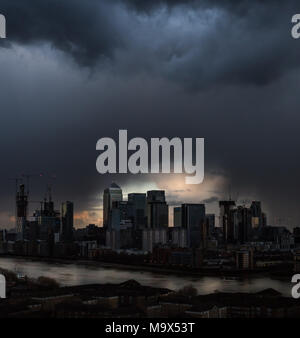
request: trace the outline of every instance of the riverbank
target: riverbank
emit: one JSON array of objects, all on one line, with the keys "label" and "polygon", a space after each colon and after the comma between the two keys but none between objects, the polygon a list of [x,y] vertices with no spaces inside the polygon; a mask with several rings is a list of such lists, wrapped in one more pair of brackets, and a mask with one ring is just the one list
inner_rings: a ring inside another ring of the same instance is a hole
[{"label": "riverbank", "polygon": [[130,271],[136,271],[143,272],[141,271],[163,274],[171,274],[194,277],[203,277],[208,276],[224,278],[225,277],[229,278],[232,277],[237,279],[240,278],[245,278],[270,276],[275,279],[281,279],[290,278],[291,274],[291,270],[287,268],[281,271],[270,269],[237,270],[215,269],[206,268],[198,269],[178,268],[161,266],[151,265],[139,265],[127,264],[112,262],[107,262],[91,260],[76,260],[72,259],[50,258],[49,257],[45,258],[40,257],[8,255],[0,255],[0,258],[23,259],[28,261],[62,264],[71,264],[103,268],[108,269],[114,269]]},{"label": "riverbank", "polygon": [[80,261],[42,259],[23,257],[16,257],[10,256],[6,258],[2,256],[0,259],[0,268],[17,272],[30,278],[36,279],[42,276],[54,279],[62,286],[72,286],[92,284],[118,283],[122,283],[128,280],[135,280],[141,284],[156,287],[167,288],[173,290],[178,290],[187,285],[192,285],[197,289],[199,294],[207,294],[215,292],[217,290],[221,292],[257,292],[267,288],[272,288],[279,291],[285,295],[290,295],[291,285],[291,276],[284,279],[271,276],[267,274],[247,274],[235,276],[231,274],[226,276],[223,274],[209,276],[208,274],[187,274],[186,272],[172,271],[145,267],[129,266],[121,264],[113,264],[109,263],[80,260]]}]

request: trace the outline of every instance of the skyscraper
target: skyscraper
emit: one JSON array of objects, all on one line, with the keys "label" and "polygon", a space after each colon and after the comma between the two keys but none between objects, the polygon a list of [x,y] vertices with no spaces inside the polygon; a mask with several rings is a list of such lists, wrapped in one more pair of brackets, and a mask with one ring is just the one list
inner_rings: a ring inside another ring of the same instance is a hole
[{"label": "skyscraper", "polygon": [[113,183],[112,183],[108,189],[107,187],[104,191],[103,198],[103,227],[107,228],[109,226],[110,220],[110,214],[113,207],[113,203],[118,201],[122,201],[123,199],[122,190],[117,184]]},{"label": "skyscraper", "polygon": [[221,201],[219,202],[220,210],[220,225],[223,229],[223,238],[225,243],[230,243],[234,242],[235,238],[235,231],[234,226],[233,215],[232,210],[233,210],[235,206],[235,202],[231,200],[227,200],[229,201]]},{"label": "skyscraper", "polygon": [[206,214],[206,231],[208,236],[212,236],[213,232],[214,234],[215,226],[215,214]]},{"label": "skyscraper", "polygon": [[150,190],[152,191],[147,191],[147,203],[155,202],[159,202],[164,203],[165,201],[165,191],[163,190]]},{"label": "skyscraper", "polygon": [[73,217],[74,210],[73,203],[68,201],[63,203],[62,202],[61,211],[61,225],[60,232],[61,240],[64,242],[68,242],[72,241],[73,237],[73,223],[74,215]]},{"label": "skyscraper", "polygon": [[182,204],[182,226],[186,228],[199,228],[199,227],[204,225],[205,223],[205,205],[203,204]]},{"label": "skyscraper", "polygon": [[174,207],[173,212],[173,221],[174,227],[181,227],[182,225],[182,208],[180,207]]},{"label": "skyscraper", "polygon": [[206,221],[205,216],[205,204],[182,204],[182,227],[187,229],[188,245],[195,248],[200,247],[204,240],[206,236],[205,225]]},{"label": "skyscraper", "polygon": [[148,228],[155,228],[168,227],[168,206],[165,200],[165,191],[161,190],[154,190],[152,191],[148,191],[147,194],[147,224]]},{"label": "skyscraper", "polygon": [[252,201],[252,203],[250,207],[252,215],[252,227],[255,228],[261,228],[263,225],[263,218],[261,206],[261,202],[259,201]]},{"label": "skyscraper", "polygon": [[235,236],[235,240],[238,240],[240,244],[243,244],[250,240],[251,236],[252,225],[251,224],[252,217],[252,213],[251,209],[241,206],[238,207],[238,208],[233,211],[234,218]]},{"label": "skyscraper", "polygon": [[131,205],[132,209],[133,222],[135,229],[140,229],[145,227],[146,225],[146,194],[142,193],[130,193],[132,194],[128,194],[128,203]]}]

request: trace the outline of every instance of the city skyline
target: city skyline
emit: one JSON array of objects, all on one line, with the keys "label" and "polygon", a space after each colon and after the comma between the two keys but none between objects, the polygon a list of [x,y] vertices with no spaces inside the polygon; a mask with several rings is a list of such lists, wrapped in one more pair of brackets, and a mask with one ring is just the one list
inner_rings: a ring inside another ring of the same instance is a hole
[{"label": "city skyline", "polygon": [[[216,225],[218,225],[220,216],[219,203],[220,200],[232,200],[241,205],[250,206],[251,202],[260,198],[241,196],[232,189],[231,185],[227,186],[225,181],[219,182],[219,187],[224,186],[228,191],[214,191],[212,196],[206,196],[210,191],[201,192],[202,198],[197,197],[201,195],[198,190],[200,187],[196,186],[189,187],[187,190],[179,189],[175,182],[179,182],[176,174],[170,174],[174,177],[169,186],[164,180],[165,185],[143,185],[139,184],[135,185],[129,185],[129,187],[122,188],[122,194],[124,201],[128,200],[128,195],[132,193],[144,193],[150,190],[164,190],[166,193],[166,198],[169,209],[169,226],[173,226],[173,209],[186,203],[202,203],[206,205],[208,212],[216,215]],[[98,204],[94,207],[92,212],[86,211],[77,211],[76,204],[74,209],[74,224],[75,228],[82,228],[89,224],[95,224],[99,226],[103,226],[103,197],[104,188],[103,193],[99,192]],[[276,218],[269,216],[268,207],[267,209],[263,200],[264,209],[268,215],[269,224],[276,226],[285,226],[290,229],[299,225],[298,223],[292,224],[289,218],[280,217],[280,215]],[[28,199],[35,202],[29,202],[28,209],[31,218],[36,209],[35,205],[37,206],[44,199],[41,187],[32,187],[29,189],[35,191],[34,196]],[[15,210],[12,205],[9,222],[4,223],[0,223],[0,228],[15,228]],[[65,199],[56,201],[54,203],[62,203],[66,200],[73,200],[64,195]],[[10,198],[14,204],[15,198],[12,191]],[[46,198],[48,190],[51,186],[46,184]],[[185,186],[183,177],[182,182],[178,183]],[[212,185],[216,182],[212,178]],[[31,176],[43,176],[42,174]],[[212,187],[208,183],[208,188]],[[172,185],[172,189],[167,188]],[[171,175],[162,175],[166,177]],[[25,181],[25,177],[21,178]],[[187,192],[187,197],[184,196]],[[54,193],[55,196],[55,188]]]},{"label": "city skyline", "polygon": [[[15,212],[16,218],[14,231],[0,230],[0,253],[11,255],[73,259],[81,257],[98,258],[108,255],[114,262],[118,254],[128,256],[133,255],[130,259],[136,263],[135,257],[141,261],[145,255],[149,264],[156,262],[167,262],[172,265],[184,265],[188,268],[199,268],[204,264],[213,264],[223,269],[223,259],[204,263],[204,257],[212,259],[219,252],[226,258],[228,249],[231,253],[231,259],[226,261],[228,265],[225,269],[240,270],[260,268],[260,263],[254,263],[254,255],[274,254],[291,258],[291,254],[296,255],[300,240],[300,227],[294,227],[291,232],[284,226],[271,226],[261,201],[252,201],[251,205],[241,204],[231,199],[218,201],[220,211],[219,224],[216,224],[216,215],[209,212],[204,203],[184,203],[173,209],[175,223],[170,227],[169,220],[169,207],[164,190],[149,190],[142,193],[131,192],[124,201],[122,188],[114,182],[103,191],[103,226],[89,224],[80,229],[74,227],[74,204],[70,201],[62,202],[60,212],[55,204],[51,187],[47,186],[47,194],[41,202],[30,200],[30,189],[22,181],[20,186],[16,180]],[[32,202],[41,204],[31,215],[28,207]]]},{"label": "city skyline", "polygon": [[[168,226],[173,228],[174,222],[174,209],[178,208],[185,204],[201,204],[205,205],[207,213],[215,215],[216,222],[216,226],[219,226],[220,219],[221,215],[219,202],[223,200],[232,201],[237,205],[245,207],[250,207],[251,204],[258,199],[242,199],[234,198],[234,194],[232,195],[230,190],[228,196],[224,195],[218,199],[208,200],[194,199],[196,200],[180,200],[174,201],[174,196],[168,195],[168,191],[163,189],[159,189],[156,187],[151,187],[143,191],[144,187],[139,187],[139,189],[135,191],[127,191],[125,194],[123,189],[114,182],[112,182],[110,186],[111,187],[120,189],[121,199],[117,199],[126,203],[130,201],[130,195],[140,194],[144,195],[152,191],[163,191],[168,208]],[[70,202],[52,200],[53,190],[51,186],[47,185],[46,194],[39,200],[28,195],[27,217],[30,219],[35,217],[35,213],[39,210],[39,207],[30,207],[32,204],[37,206],[49,199],[49,202],[53,203],[53,209],[59,204],[72,203]],[[95,224],[100,227],[104,226],[104,217],[103,208],[105,199],[101,197],[100,201],[101,205],[97,214],[97,218],[98,222],[91,222],[89,217],[81,224],[76,223],[76,220],[81,219],[76,212],[76,205],[74,209],[74,228],[81,228],[85,227],[89,224]],[[14,228],[16,223],[14,215],[10,224],[2,225],[2,228]],[[269,222],[270,225],[281,226],[285,226],[291,229],[294,227],[290,224],[284,224],[282,223],[276,224]],[[25,194],[29,194],[29,188],[25,183],[21,183],[18,190],[24,185],[23,191],[27,190]],[[106,187],[100,195],[105,196],[105,192],[110,188]],[[213,209],[209,207],[211,203],[218,205]],[[17,212],[15,208],[14,213]],[[41,173],[40,176],[44,176]]]}]

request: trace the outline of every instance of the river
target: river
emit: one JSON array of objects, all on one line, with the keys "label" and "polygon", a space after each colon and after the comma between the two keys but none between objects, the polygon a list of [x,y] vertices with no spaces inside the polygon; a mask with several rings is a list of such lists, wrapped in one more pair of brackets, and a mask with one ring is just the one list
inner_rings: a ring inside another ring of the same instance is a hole
[{"label": "river", "polygon": [[279,280],[268,277],[253,277],[245,279],[230,280],[219,277],[202,277],[187,276],[172,274],[163,274],[155,272],[135,271],[86,265],[69,264],[35,261],[19,258],[0,258],[0,267],[9,270],[21,272],[29,277],[36,278],[40,276],[50,277],[58,281],[62,286],[66,286],[99,283],[120,283],[130,279],[133,279],[144,285],[166,288],[177,290],[186,285],[191,284],[197,289],[199,294],[208,294],[217,290],[224,292],[256,292],[268,288],[272,288],[287,296],[291,295],[292,284],[287,280]]}]

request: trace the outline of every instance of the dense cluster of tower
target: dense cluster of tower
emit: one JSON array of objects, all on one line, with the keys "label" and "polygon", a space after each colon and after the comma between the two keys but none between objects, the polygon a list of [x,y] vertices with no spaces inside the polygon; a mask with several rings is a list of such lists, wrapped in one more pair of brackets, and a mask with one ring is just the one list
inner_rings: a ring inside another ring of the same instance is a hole
[{"label": "dense cluster of tower", "polygon": [[[106,245],[115,249],[133,247],[151,251],[154,244],[163,243],[171,243],[178,246],[190,248],[206,248],[208,241],[215,241],[219,244],[241,244],[261,238],[263,229],[267,225],[266,216],[262,211],[260,201],[253,201],[250,207],[236,205],[233,200],[219,201],[220,210],[219,227],[215,228],[215,215],[206,213],[205,204],[199,203],[189,204],[185,203],[173,209],[173,226],[169,227],[169,208],[165,196],[165,190],[152,190],[145,193],[132,193],[128,195],[128,201],[123,200],[122,189],[114,182],[109,188],[105,189],[103,197],[103,226],[107,233]],[[140,244],[136,241],[140,240]]]}]

